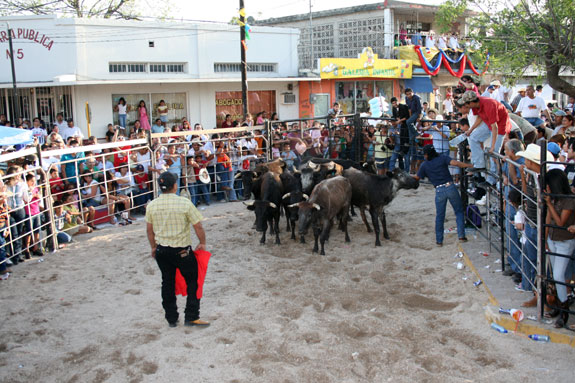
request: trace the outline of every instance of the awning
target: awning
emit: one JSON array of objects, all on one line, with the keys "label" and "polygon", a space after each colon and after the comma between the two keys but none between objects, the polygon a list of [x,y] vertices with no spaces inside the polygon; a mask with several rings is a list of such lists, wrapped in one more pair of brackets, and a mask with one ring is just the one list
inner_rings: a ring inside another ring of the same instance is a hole
[{"label": "awning", "polygon": [[21,129],[6,127],[0,127],[0,146],[21,145],[25,145],[33,143],[34,139],[33,135],[31,130]]},{"label": "awning", "polygon": [[410,79],[405,79],[404,81],[405,89],[410,88],[416,93],[429,93],[433,92],[433,86],[431,82],[431,78],[428,76],[423,76],[419,77],[414,77]]}]

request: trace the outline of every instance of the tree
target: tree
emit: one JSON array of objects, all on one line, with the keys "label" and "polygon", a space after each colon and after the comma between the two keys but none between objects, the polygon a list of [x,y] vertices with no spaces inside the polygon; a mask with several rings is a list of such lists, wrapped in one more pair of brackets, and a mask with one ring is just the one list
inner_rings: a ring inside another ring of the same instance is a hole
[{"label": "tree", "polygon": [[96,17],[126,19],[137,19],[138,15],[135,10],[135,6],[136,0],[33,0],[3,0],[3,5],[0,11],[4,15],[27,14],[37,14],[41,15],[48,14],[70,14],[78,18],[89,17]]},{"label": "tree", "polygon": [[[523,77],[527,70],[533,70],[546,74],[548,84],[557,91],[575,97],[575,86],[566,81],[561,75],[570,71],[575,71],[575,0],[449,0],[441,7],[449,17],[444,17],[440,22],[449,24],[462,14],[461,5],[469,6],[477,10],[476,15],[468,19],[472,37],[481,43],[483,48],[490,52],[491,70],[502,73],[513,80]],[[460,13],[452,11],[456,8]]]}]

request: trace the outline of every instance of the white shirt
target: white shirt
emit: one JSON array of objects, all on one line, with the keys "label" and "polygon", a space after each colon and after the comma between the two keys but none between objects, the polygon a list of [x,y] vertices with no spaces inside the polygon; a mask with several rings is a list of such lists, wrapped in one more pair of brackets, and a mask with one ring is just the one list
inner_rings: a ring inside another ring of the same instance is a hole
[{"label": "white shirt", "polygon": [[521,116],[524,118],[540,118],[542,110],[546,109],[545,101],[540,97],[536,97],[532,99],[527,96],[522,98],[516,110],[517,112],[521,112]]},{"label": "white shirt", "polygon": [[136,154],[136,158],[137,164],[141,164],[144,168],[144,172],[147,173],[151,162],[151,159],[150,152],[145,152],[147,153],[143,155],[138,152]]},{"label": "white shirt", "polygon": [[453,107],[454,109],[453,103],[451,98],[449,99],[445,99],[443,102],[444,109],[444,113],[453,113]]},{"label": "white shirt", "polygon": [[66,143],[69,137],[77,136],[81,139],[85,138],[84,137],[83,133],[81,132],[80,128],[79,128],[75,126],[71,128],[67,126],[66,127],[60,128],[59,134],[60,134]]},{"label": "white shirt", "polygon": [[118,108],[118,114],[121,115],[126,115],[127,113],[127,105],[118,104],[117,106]]},{"label": "white shirt", "polygon": [[62,129],[67,127],[68,126],[66,121],[63,120],[62,122],[57,122],[57,121],[53,124],[56,126],[58,126],[60,133],[62,130]]},{"label": "white shirt", "polygon": [[448,49],[447,48],[447,46],[445,38],[442,36],[440,36],[437,41],[437,47],[442,50]]},{"label": "white shirt", "polygon": [[432,36],[427,36],[426,39],[425,47],[428,48],[435,48],[435,41]]},{"label": "white shirt", "polygon": [[47,133],[46,130],[40,127],[35,127],[31,130],[32,132],[34,137],[37,138],[38,142],[39,145],[43,145],[45,142],[45,138],[47,137]]},{"label": "white shirt", "polygon": [[44,158],[42,160],[42,167],[47,173],[48,171],[55,163],[59,173],[61,171],[60,162],[60,157],[51,156],[50,157]]},{"label": "white shirt", "polygon": [[455,50],[459,49],[458,39],[455,37],[453,36],[449,38],[449,46],[450,48]]}]

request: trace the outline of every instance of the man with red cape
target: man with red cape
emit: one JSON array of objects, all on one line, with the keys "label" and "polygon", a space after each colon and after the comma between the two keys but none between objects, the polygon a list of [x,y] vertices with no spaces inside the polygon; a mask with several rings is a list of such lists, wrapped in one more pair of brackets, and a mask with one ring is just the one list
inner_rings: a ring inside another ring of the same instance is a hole
[{"label": "man with red cape", "polygon": [[[147,233],[152,252],[152,257],[156,259],[162,275],[162,304],[165,311],[165,317],[170,327],[177,327],[179,314],[178,314],[175,291],[176,281],[176,272],[178,268],[187,285],[187,298],[184,322],[184,326],[209,326],[209,322],[201,320],[199,313],[201,290],[198,292],[198,281],[199,267],[196,252],[200,255],[205,266],[203,267],[202,284],[207,266],[206,253],[208,259],[210,254],[205,251],[206,242],[205,233],[201,223],[203,217],[192,203],[188,199],[176,195],[177,189],[177,176],[169,172],[165,172],[160,175],[158,181],[162,194],[148,205],[146,213]],[[199,241],[193,252],[190,232],[192,226]]]}]

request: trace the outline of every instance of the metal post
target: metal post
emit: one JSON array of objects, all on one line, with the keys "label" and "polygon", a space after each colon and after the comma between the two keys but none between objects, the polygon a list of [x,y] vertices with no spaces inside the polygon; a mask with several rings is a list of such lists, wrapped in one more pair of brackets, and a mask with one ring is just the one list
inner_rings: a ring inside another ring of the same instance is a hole
[{"label": "metal post", "polygon": [[331,158],[332,150],[333,152],[334,140],[334,131],[332,131],[332,119],[330,118],[327,119],[328,139],[328,158]]},{"label": "metal post", "polygon": [[267,134],[268,142],[268,149],[266,155],[268,161],[269,161],[273,160],[272,155],[272,148],[274,143],[273,141],[273,137],[272,126],[271,121],[270,121],[266,119],[264,122],[264,130]]},{"label": "metal post", "polygon": [[7,30],[8,34],[9,50],[10,54],[11,68],[13,88],[13,96],[14,116],[13,114],[14,127],[18,127],[19,111],[19,98],[16,80],[14,56],[12,37],[12,29],[8,26]]},{"label": "metal post", "polygon": [[501,160],[498,156],[499,168],[499,204],[499,210],[500,232],[500,245],[501,267],[503,272],[505,269],[505,238],[506,232],[505,228],[506,224],[506,216],[504,213],[504,186],[502,181],[503,179],[503,172]]},{"label": "metal post", "polygon": [[248,107],[247,92],[248,94],[247,73],[246,51],[245,32],[245,17],[244,0],[239,0],[240,14],[240,37],[241,59],[241,68],[242,90],[242,100],[244,120],[246,120],[249,112]]},{"label": "metal post", "polygon": [[360,161],[361,163],[362,155],[362,141],[361,137],[362,131],[362,125],[361,121],[360,114],[356,113],[354,116],[354,123],[355,131],[354,136],[355,156],[354,160],[359,163]]},{"label": "metal post", "polygon": [[544,315],[544,309],[546,301],[546,279],[547,277],[545,268],[546,266],[546,238],[544,225],[546,221],[547,207],[544,199],[544,195],[546,187],[545,179],[547,170],[547,142],[545,139],[541,144],[541,151],[540,158],[541,168],[539,176],[539,187],[537,191],[537,201],[538,209],[537,224],[538,244],[537,242],[538,255],[536,283],[537,291],[537,311],[538,319],[541,320]]}]

